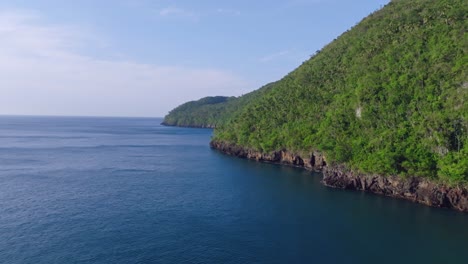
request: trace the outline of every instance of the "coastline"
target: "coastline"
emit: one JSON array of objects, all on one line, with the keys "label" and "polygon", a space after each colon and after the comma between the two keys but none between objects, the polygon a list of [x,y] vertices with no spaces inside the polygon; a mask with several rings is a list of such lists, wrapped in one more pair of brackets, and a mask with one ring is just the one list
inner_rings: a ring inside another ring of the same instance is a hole
[{"label": "coastline", "polygon": [[217,127],[214,125],[209,124],[205,125],[186,125],[170,124],[163,122],[159,124],[163,126],[176,127],[193,128],[200,128],[213,129]]},{"label": "coastline", "polygon": [[468,189],[465,187],[452,187],[437,183],[428,179],[417,177],[412,177],[404,178],[396,176],[387,176],[357,173],[352,171],[341,165],[333,166],[328,165],[324,156],[319,152],[313,152],[306,155],[294,153],[286,150],[282,150],[269,153],[264,153],[221,141],[210,141],[210,147],[228,155],[263,162],[279,164],[303,168],[308,170],[319,171],[324,175],[321,181],[325,186],[334,188],[363,191],[386,196],[408,200],[434,207],[446,208],[456,210],[463,212],[468,212]]}]

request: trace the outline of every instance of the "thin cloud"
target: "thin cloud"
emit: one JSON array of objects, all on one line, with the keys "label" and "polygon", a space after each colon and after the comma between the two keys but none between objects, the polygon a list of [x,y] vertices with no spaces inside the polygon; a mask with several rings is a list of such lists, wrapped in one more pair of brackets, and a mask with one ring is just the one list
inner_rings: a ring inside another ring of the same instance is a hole
[{"label": "thin cloud", "polygon": [[282,51],[267,55],[259,59],[259,61],[264,62],[269,62],[285,56],[291,53],[290,52],[289,50],[285,50],[283,51]]},{"label": "thin cloud", "polygon": [[175,7],[168,7],[164,8],[159,11],[159,15],[163,17],[176,17],[183,18],[198,19],[199,16],[195,13],[181,8]]},{"label": "thin cloud", "polygon": [[231,9],[219,8],[215,11],[220,14],[224,14],[228,15],[237,16],[241,15],[241,12],[239,10]]},{"label": "thin cloud", "polygon": [[239,77],[232,73],[216,69],[202,69],[163,65],[146,64],[130,60],[122,60],[102,59],[77,52],[77,47],[84,46],[89,39],[83,38],[84,33],[72,27],[44,25],[36,15],[32,16],[27,12],[0,12],[0,75],[0,114],[100,115],[143,116],[161,116],[174,107],[183,102],[208,95],[239,95],[246,92],[249,85]]}]

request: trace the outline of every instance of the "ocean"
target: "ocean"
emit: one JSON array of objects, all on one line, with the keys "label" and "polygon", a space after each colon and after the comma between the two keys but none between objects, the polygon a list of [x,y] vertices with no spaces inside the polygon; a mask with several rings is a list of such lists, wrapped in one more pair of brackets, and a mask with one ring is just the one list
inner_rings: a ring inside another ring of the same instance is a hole
[{"label": "ocean", "polygon": [[3,116],[0,119],[0,263],[18,264],[67,263],[356,263],[468,263],[468,215],[460,212],[430,207],[406,201],[360,192],[327,188],[320,183],[320,174],[295,168],[259,163],[227,156],[210,149],[208,145],[213,130],[170,127],[158,125],[163,120],[155,118],[51,117]]}]

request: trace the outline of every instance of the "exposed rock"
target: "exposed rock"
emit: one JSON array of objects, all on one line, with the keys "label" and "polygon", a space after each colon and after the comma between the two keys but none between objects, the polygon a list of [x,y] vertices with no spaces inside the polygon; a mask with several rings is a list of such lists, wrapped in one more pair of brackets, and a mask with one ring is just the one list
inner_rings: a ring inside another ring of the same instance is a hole
[{"label": "exposed rock", "polygon": [[338,166],[336,167],[325,167],[323,170],[323,178],[322,182],[327,186],[345,189],[351,189],[367,191],[388,196],[406,199],[432,206],[437,207],[453,208],[461,211],[468,212],[468,189],[461,187],[451,187],[436,183],[427,179],[419,177],[402,178],[394,176],[366,175],[352,172],[343,167]]},{"label": "exposed rock", "polygon": [[395,176],[370,175],[353,172],[344,166],[328,166],[324,156],[319,152],[313,152],[306,155],[301,155],[284,150],[265,153],[223,142],[212,141],[209,146],[226,154],[239,157],[258,161],[276,163],[305,168],[311,170],[323,171],[323,177],[322,181],[324,185],[335,188],[359,190],[413,201],[435,207],[441,207],[454,209],[464,212],[468,212],[468,189],[465,187],[451,187],[436,183],[425,178],[417,177],[404,178]]},{"label": "exposed rock", "polygon": [[250,159],[263,162],[267,162],[283,164],[292,166],[301,167],[312,170],[322,170],[322,168],[326,166],[326,162],[323,156],[318,152],[314,152],[310,153],[307,157],[302,157],[301,155],[284,150],[276,151],[269,153],[265,153],[257,151],[251,149],[247,149],[239,146],[227,143],[221,142],[213,141],[209,143],[211,147],[220,151],[226,154],[243,158]]}]

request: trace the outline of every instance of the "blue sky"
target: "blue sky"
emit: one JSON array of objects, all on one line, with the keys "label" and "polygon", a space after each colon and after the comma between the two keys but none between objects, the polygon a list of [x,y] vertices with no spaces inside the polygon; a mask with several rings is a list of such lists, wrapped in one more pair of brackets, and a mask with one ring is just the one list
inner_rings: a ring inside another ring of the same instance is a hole
[{"label": "blue sky", "polygon": [[258,88],[266,83],[277,80],[298,66],[317,50],[321,48],[369,14],[385,5],[389,1],[314,0],[252,1],[176,0],[82,0],[78,1],[56,0],[10,0],[0,2],[0,101],[0,114],[80,115],[119,116],[162,116],[181,103],[210,95],[240,95]]}]

